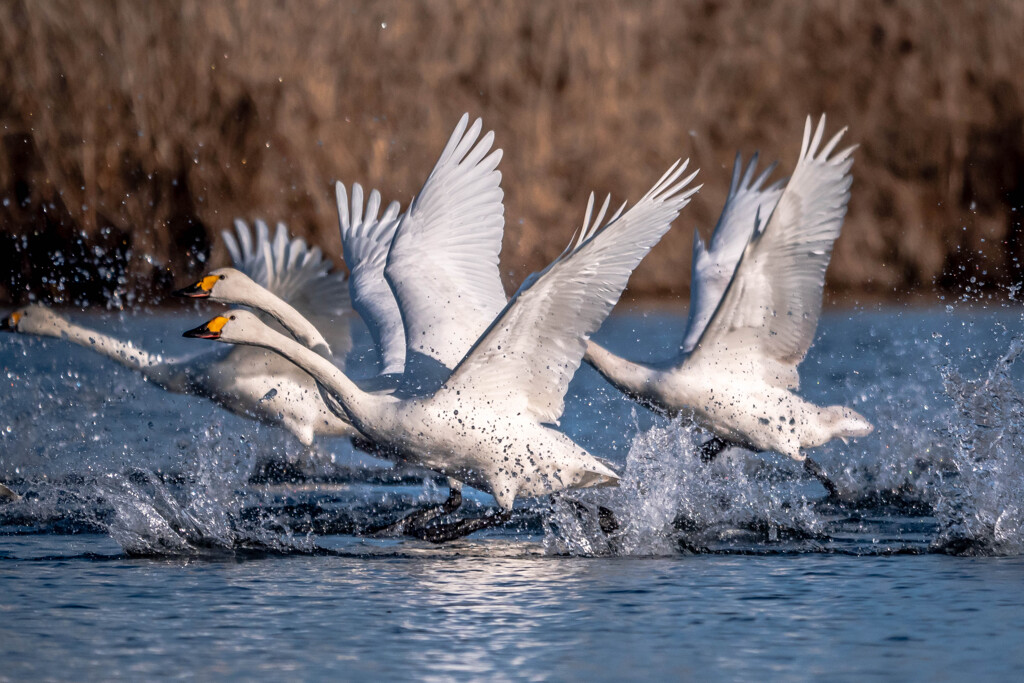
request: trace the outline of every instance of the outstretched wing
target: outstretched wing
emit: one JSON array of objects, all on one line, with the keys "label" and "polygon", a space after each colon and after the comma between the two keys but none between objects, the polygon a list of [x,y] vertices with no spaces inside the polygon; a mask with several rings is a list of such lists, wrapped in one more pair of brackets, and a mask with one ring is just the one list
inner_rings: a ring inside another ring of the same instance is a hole
[{"label": "outstretched wing", "polygon": [[400,373],[404,370],[406,349],[402,318],[394,295],[384,276],[384,271],[390,246],[400,219],[398,202],[392,202],[378,218],[381,200],[378,190],[372,190],[365,207],[362,187],[357,183],[352,186],[351,204],[344,184],[337,182],[336,197],[344,259],[350,271],[349,290],[353,307],[363,319],[370,331],[381,357],[382,374]]},{"label": "outstretched wing", "polygon": [[808,117],[798,164],[774,211],[763,229],[754,235],[746,247],[724,296],[687,361],[748,363],[767,380],[787,388],[797,388],[799,381],[796,367],[804,357],[813,339],[821,310],[824,278],[835,240],[839,236],[850,195],[853,146],[831,156],[846,129],[841,130],[820,149],[826,121],[823,115],[815,131]]},{"label": "outstretched wing", "polygon": [[776,161],[755,178],[758,156],[755,152],[744,172],[741,154],[736,155],[730,189],[721,215],[712,235],[710,247],[706,250],[698,232],[694,231],[694,248],[691,269],[691,292],[688,318],[681,349],[684,354],[691,352],[718,306],[747,244],[761,220],[771,215],[782,193],[782,179],[763,189],[761,187],[777,165]]},{"label": "outstretched wing", "polygon": [[593,195],[578,239],[552,264],[537,277],[528,279],[447,381],[438,396],[468,392],[505,410],[530,413],[540,421],[556,422],[564,410],[564,394],[583,357],[589,337],[601,325],[620,296],[633,270],[664,234],[698,188],[687,189],[696,173],[679,180],[688,163],[676,163],[630,211],[616,213],[608,223],[601,224],[609,204],[607,199],[592,224]]},{"label": "outstretched wing", "polygon": [[275,235],[271,239],[269,226],[262,220],[255,221],[255,237],[243,220],[235,220],[235,235],[225,230],[222,235],[235,267],[274,294],[290,304],[323,334],[336,358],[344,358],[352,346],[349,325],[350,308],[347,283],[343,272],[333,270],[332,261],[325,259],[319,247],[309,247],[302,238],[290,238],[286,225],[278,223]]},{"label": "outstretched wing", "polygon": [[385,275],[396,297],[404,323],[407,369],[413,354],[423,354],[452,369],[505,305],[506,297],[501,283],[498,266],[504,224],[503,193],[500,187],[501,174],[496,168],[501,158],[501,150],[490,151],[494,137],[491,131],[478,141],[482,127],[480,118],[468,129],[468,115],[463,115],[424,186],[399,224],[388,254]]}]

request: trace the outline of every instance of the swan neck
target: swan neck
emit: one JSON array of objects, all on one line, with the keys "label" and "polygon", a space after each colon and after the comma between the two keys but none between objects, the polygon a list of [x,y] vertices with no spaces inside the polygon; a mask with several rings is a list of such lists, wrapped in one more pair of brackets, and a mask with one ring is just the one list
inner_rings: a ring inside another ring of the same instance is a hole
[{"label": "swan neck", "polygon": [[105,334],[79,326],[61,317],[57,317],[57,323],[51,335],[41,331],[43,335],[64,338],[73,343],[92,350],[134,370],[139,371],[145,374],[148,369],[161,364],[164,360],[158,355],[152,354],[136,347],[133,343],[116,339]]},{"label": "swan neck", "polygon": [[339,403],[354,425],[362,431],[362,426],[368,418],[372,419],[373,412],[382,407],[384,401],[382,397],[364,392],[331,362],[321,355],[297,342],[273,330],[265,329],[262,335],[251,343],[278,353],[308,374],[333,396]]},{"label": "swan neck", "polygon": [[286,329],[295,339],[308,348],[327,358],[331,358],[331,350],[326,340],[316,327],[296,309],[291,305],[276,295],[265,291],[246,304],[264,312],[272,317]]},{"label": "swan neck", "polygon": [[594,342],[589,340],[584,359],[614,386],[621,391],[633,397],[640,397],[646,394],[653,371],[647,366],[630,361],[615,354]]}]

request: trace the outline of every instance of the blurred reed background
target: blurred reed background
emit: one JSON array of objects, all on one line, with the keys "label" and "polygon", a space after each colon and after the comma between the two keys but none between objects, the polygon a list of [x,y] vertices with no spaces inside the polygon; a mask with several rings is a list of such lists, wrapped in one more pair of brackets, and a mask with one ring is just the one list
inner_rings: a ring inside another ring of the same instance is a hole
[{"label": "blurred reed background", "polygon": [[997,292],[1020,279],[1024,189],[1024,2],[983,2],[524,2],[76,2],[4,0],[0,10],[0,299],[119,305],[159,301],[168,288],[226,261],[218,236],[236,216],[281,221],[333,254],[340,253],[331,183],[359,181],[406,205],[427,174],[461,113],[482,116],[502,147],[507,222],[502,267],[509,288],[559,253],[580,220],[590,190],[635,201],[678,156],[691,156],[706,186],[633,277],[633,296],[686,296],[692,229],[710,230],[722,205],[735,151],[781,159],[780,176],[793,169],[806,114],[828,113],[831,131],[849,125],[848,141],[859,143],[850,211],[828,274],[833,299],[929,297],[980,285]]}]

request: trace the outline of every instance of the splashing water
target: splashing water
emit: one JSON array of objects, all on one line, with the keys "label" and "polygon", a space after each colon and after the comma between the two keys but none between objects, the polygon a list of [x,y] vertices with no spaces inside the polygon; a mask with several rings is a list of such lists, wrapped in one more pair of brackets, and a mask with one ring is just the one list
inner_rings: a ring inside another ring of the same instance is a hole
[{"label": "splashing water", "polygon": [[780,466],[735,449],[723,454],[710,466],[700,461],[698,446],[707,436],[677,420],[665,426],[657,426],[637,436],[630,448],[620,487],[582,494],[578,500],[613,512],[618,528],[610,533],[602,532],[593,515],[582,515],[576,498],[557,497],[545,542],[549,552],[561,554],[599,555],[606,554],[651,556],[690,551],[705,551],[755,543],[777,544],[796,539],[805,540],[822,536],[826,524],[809,503],[803,484],[784,464]]},{"label": "splashing water", "polygon": [[[769,454],[751,455],[737,448],[723,454],[711,468],[701,463],[696,450],[703,437],[679,423],[653,427],[633,440],[619,490],[589,492],[556,503],[545,541],[549,553],[591,555],[663,555],[684,551],[713,552],[740,549],[876,552],[914,552],[1013,555],[1024,554],[1024,400],[1010,373],[1024,346],[1024,338],[1010,338],[1009,347],[992,367],[985,368],[981,341],[970,341],[973,324],[953,319],[943,333],[926,334],[880,335],[877,355],[869,342],[858,340],[860,367],[859,388],[847,380],[846,395],[855,397],[850,405],[866,406],[879,430],[872,437],[847,444],[836,442],[809,454],[823,463],[839,490],[839,497],[827,499],[804,483],[789,461]],[[601,530],[598,505],[610,509],[619,526],[608,534]],[[867,537],[872,545],[841,546],[847,536]],[[959,374],[979,367],[981,379],[968,381]],[[911,369],[907,381],[892,381]],[[999,344],[998,334],[985,342]]]},{"label": "splashing water", "polygon": [[19,523],[39,529],[70,532],[92,531],[106,533],[131,555],[179,554],[214,550],[256,549],[278,552],[307,551],[313,546],[310,538],[293,532],[277,520],[272,512],[245,514],[247,499],[244,489],[253,471],[256,459],[252,445],[245,439],[223,434],[219,426],[213,425],[194,438],[198,453],[188,457],[179,471],[169,472],[134,466],[122,470],[70,476],[53,482],[44,480],[32,482],[24,498],[4,508],[4,524],[13,526]]},{"label": "splashing water", "polygon": [[1016,360],[1024,350],[1024,338],[1015,338],[1008,350],[983,377],[975,380],[964,379],[956,370],[948,367],[943,370],[944,390],[955,403],[956,412],[946,431],[947,438],[954,448],[953,459],[954,471],[942,482],[935,512],[940,524],[940,531],[934,543],[936,550],[961,554],[983,554],[1016,555],[1024,551],[1024,396],[1014,386],[1010,373]]},{"label": "splashing water", "polygon": [[[979,325],[979,317],[891,316],[833,321],[804,364],[802,394],[819,403],[848,403],[869,416],[878,428],[873,436],[846,444],[836,442],[810,452],[839,487],[840,495],[832,499],[793,462],[781,456],[728,449],[710,466],[700,461],[697,448],[708,435],[647,413],[604,386],[598,376],[581,371],[562,426],[595,454],[616,454],[623,477],[620,488],[584,491],[526,505],[504,533],[541,539],[547,553],[578,555],[670,555],[688,552],[944,552],[974,554],[1024,554],[1024,472],[1019,461],[1024,439],[1022,399],[1009,376],[1022,346],[1018,319],[1010,312],[997,323],[1005,337]],[[358,471],[333,459],[346,457],[347,444],[334,444],[329,456],[267,475],[263,464],[305,458],[279,430],[263,428],[190,397],[171,396],[98,358],[51,341],[15,338],[0,350],[11,390],[0,401],[0,478],[24,498],[0,506],[0,527],[6,533],[105,533],[131,554],[185,554],[253,549],[274,552],[319,552],[314,538],[354,534],[443,496],[429,486],[431,476]],[[489,496],[472,492],[461,515],[483,514],[493,503]],[[619,323],[631,335],[639,322]]]}]

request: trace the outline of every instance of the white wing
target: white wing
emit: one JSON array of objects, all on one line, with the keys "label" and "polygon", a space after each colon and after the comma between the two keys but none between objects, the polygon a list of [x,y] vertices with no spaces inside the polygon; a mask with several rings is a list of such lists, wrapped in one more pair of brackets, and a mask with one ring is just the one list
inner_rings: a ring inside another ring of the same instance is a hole
[{"label": "white wing", "polygon": [[234,222],[237,237],[227,230],[222,235],[235,267],[274,294],[293,306],[323,334],[336,358],[343,359],[351,348],[349,325],[350,307],[346,280],[343,272],[332,271],[333,265],[317,247],[310,248],[302,238],[290,238],[285,224],[278,223],[275,236],[271,239],[268,225],[260,220],[255,222],[256,238],[242,219]]},{"label": "white wing", "polygon": [[621,208],[606,225],[600,225],[609,204],[607,199],[596,220],[591,224],[593,201],[592,195],[580,236],[565,252],[536,278],[530,277],[454,372],[442,391],[450,395],[464,391],[511,412],[528,412],[543,422],[556,422],[564,410],[564,394],[583,357],[589,337],[601,325],[620,296],[633,270],[648,252],[657,243],[699,187],[684,191],[696,173],[679,180],[688,163],[677,164],[631,209],[623,214]]},{"label": "white wing", "polygon": [[357,183],[352,186],[351,205],[344,184],[337,182],[336,197],[344,259],[350,271],[349,290],[353,307],[361,316],[369,329],[381,356],[382,374],[402,373],[405,365],[405,339],[401,314],[393,293],[384,276],[387,257],[400,217],[398,202],[392,202],[378,219],[381,200],[377,190],[372,190],[363,212],[363,188]]},{"label": "white wing", "polygon": [[688,320],[682,344],[683,354],[691,352],[718,306],[735,271],[737,264],[759,221],[772,213],[782,193],[781,180],[764,189],[761,187],[778,163],[774,163],[755,178],[758,154],[754,153],[744,173],[741,154],[736,155],[730,188],[722,213],[712,235],[710,248],[706,250],[698,232],[694,230],[694,247],[691,271],[691,290]]},{"label": "white wing", "polygon": [[483,125],[478,118],[467,132],[468,115],[464,115],[419,194],[398,226],[387,260],[385,275],[398,301],[405,329],[407,374],[416,353],[428,356],[449,368],[453,368],[506,304],[506,297],[501,283],[498,266],[504,224],[503,193],[500,187],[501,174],[496,169],[501,157],[501,150],[490,151],[494,132],[489,132],[477,143]]},{"label": "white wing", "polygon": [[723,299],[687,362],[728,363],[734,368],[748,366],[769,381],[788,388],[797,388],[799,381],[796,366],[804,357],[813,339],[821,309],[824,278],[835,240],[839,236],[850,195],[853,146],[829,158],[846,129],[839,132],[819,151],[826,121],[823,115],[812,137],[812,124],[808,117],[798,164],[773,213],[764,228],[752,238],[746,247]]}]

